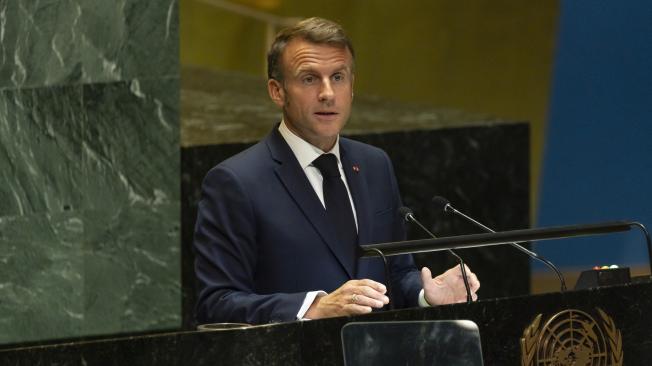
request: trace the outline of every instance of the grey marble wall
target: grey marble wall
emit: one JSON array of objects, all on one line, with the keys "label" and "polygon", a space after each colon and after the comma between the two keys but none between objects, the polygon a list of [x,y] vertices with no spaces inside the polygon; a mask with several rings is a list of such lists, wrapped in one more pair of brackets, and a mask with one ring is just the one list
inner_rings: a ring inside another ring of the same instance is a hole
[{"label": "grey marble wall", "polygon": [[0,343],[8,343],[173,328],[180,326],[179,129],[178,105],[179,93],[177,0],[0,0]]}]

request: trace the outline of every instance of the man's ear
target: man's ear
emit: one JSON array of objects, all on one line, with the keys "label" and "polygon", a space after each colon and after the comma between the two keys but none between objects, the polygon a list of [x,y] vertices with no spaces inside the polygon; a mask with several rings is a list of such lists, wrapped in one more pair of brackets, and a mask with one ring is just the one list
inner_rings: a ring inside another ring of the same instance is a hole
[{"label": "man's ear", "polygon": [[267,83],[268,93],[273,102],[280,107],[283,107],[285,103],[285,95],[284,90],[282,84],[278,81],[274,79],[269,79]]}]

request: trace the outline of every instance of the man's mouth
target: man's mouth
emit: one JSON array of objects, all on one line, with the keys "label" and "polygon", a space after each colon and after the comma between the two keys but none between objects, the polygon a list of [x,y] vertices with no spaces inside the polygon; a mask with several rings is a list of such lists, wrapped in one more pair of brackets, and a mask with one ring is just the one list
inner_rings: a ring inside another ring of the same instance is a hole
[{"label": "man's mouth", "polygon": [[339,114],[335,112],[320,111],[322,112],[316,112],[315,114],[322,116],[333,116]]}]

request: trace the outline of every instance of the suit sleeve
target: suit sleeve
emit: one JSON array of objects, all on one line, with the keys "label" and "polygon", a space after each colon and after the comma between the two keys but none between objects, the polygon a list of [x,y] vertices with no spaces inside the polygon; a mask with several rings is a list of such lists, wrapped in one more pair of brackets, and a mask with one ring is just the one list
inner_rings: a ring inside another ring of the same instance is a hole
[{"label": "suit sleeve", "polygon": [[223,166],[217,166],[208,173],[202,185],[202,195],[199,204],[193,244],[195,252],[195,269],[198,281],[198,300],[196,314],[198,323],[227,322],[241,322],[254,324],[295,320],[298,311],[306,295],[306,292],[294,293],[256,294],[254,277],[258,254],[256,238],[256,220],[253,206],[244,186],[233,171]]},{"label": "suit sleeve", "polygon": [[[390,271],[392,279],[392,288],[394,292],[395,306],[399,308],[417,307],[419,294],[422,288],[420,273],[416,268],[411,253],[406,255],[392,256],[388,258],[390,266]],[[402,205],[398,186],[392,164],[387,154],[383,152],[389,172],[389,178],[391,181],[391,185],[393,205],[397,211]],[[401,241],[406,240],[405,224],[398,214],[393,221],[394,229],[392,230],[393,236],[390,241]]]}]

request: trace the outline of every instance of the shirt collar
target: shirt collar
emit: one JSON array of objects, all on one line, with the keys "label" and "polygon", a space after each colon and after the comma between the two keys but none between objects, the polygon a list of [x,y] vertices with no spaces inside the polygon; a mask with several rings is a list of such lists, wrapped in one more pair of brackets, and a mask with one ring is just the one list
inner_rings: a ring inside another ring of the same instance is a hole
[{"label": "shirt collar", "polygon": [[338,165],[341,165],[340,159],[339,138],[339,134],[335,144],[330,151],[326,152],[311,144],[295,134],[287,127],[284,120],[282,120],[278,128],[279,132],[290,147],[300,165],[304,170],[309,166],[311,166],[312,162],[321,155],[325,153],[332,153],[337,157]]}]

